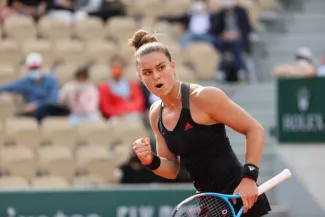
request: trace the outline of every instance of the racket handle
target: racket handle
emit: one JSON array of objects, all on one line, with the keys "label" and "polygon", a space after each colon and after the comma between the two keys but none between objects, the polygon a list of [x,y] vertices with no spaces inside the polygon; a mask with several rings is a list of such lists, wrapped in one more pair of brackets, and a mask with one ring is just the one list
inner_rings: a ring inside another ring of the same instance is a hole
[{"label": "racket handle", "polygon": [[266,192],[277,185],[284,181],[288,179],[292,176],[291,171],[288,169],[284,169],[282,172],[270,179],[258,187],[258,195],[260,195]]}]

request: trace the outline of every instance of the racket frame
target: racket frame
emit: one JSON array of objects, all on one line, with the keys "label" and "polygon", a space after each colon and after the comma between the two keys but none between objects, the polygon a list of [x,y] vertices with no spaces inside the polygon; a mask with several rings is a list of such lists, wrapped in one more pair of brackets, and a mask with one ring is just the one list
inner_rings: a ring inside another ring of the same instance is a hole
[{"label": "racket frame", "polygon": [[[242,197],[238,194],[229,195],[225,194],[210,192],[204,192],[206,193],[201,193],[193,195],[179,203],[173,211],[171,217],[174,217],[178,210],[185,204],[194,199],[198,197],[205,196],[210,196],[220,198],[226,202],[230,209],[234,217],[240,217],[241,215],[244,210],[244,206],[243,205],[236,215],[235,210],[229,199],[238,199]],[[282,182],[292,177],[291,171],[288,169],[284,169],[283,171],[267,181],[262,184],[258,187],[258,195],[260,195],[266,192]]]}]

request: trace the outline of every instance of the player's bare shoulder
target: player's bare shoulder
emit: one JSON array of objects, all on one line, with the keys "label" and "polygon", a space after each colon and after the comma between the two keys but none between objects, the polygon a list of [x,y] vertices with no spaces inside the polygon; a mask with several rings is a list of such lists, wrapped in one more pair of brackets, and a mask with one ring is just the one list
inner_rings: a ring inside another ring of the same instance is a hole
[{"label": "player's bare shoulder", "polygon": [[191,100],[202,103],[204,102],[208,102],[212,100],[213,100],[212,97],[214,98],[219,96],[220,95],[224,94],[224,92],[220,89],[216,87],[210,86],[203,86],[196,84],[191,84],[191,89],[190,94]]}]

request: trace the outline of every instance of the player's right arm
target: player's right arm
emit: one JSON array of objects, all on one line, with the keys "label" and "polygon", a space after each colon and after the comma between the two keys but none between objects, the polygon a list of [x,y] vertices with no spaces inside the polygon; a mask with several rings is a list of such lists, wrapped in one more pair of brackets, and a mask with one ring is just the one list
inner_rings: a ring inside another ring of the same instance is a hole
[{"label": "player's right arm", "polygon": [[[161,162],[159,167],[153,171],[157,175],[163,177],[167,179],[175,179],[179,173],[180,165],[178,157],[169,150],[165,141],[158,129],[158,118],[160,106],[160,102],[158,101],[153,104],[150,109],[149,116],[151,126],[155,135],[156,141],[157,156],[159,156]],[[149,138],[141,138],[136,140],[133,145],[133,149],[136,154],[142,163],[143,165],[147,165],[151,163],[153,159],[153,154],[152,152]]]}]

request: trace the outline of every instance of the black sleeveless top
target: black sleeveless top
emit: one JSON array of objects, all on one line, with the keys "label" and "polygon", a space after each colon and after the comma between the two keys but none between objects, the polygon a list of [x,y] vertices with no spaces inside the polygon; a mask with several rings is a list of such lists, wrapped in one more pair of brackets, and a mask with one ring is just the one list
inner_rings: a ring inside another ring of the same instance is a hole
[{"label": "black sleeveless top", "polygon": [[162,115],[163,104],[161,107],[158,122],[158,127],[170,151],[180,156],[181,164],[184,165],[193,181],[198,191],[213,191],[224,192],[228,190],[234,190],[229,185],[240,180],[241,165],[234,153],[230,145],[226,132],[224,124],[203,125],[195,123],[192,118],[189,105],[190,85],[182,82],[181,86],[182,108],[179,119],[174,130],[173,131],[169,131],[163,126]]},{"label": "black sleeveless top", "polygon": [[[225,124],[202,125],[194,122],[191,116],[189,103],[190,89],[190,85],[182,82],[181,87],[181,92],[182,108],[179,119],[173,131],[170,131],[165,128],[162,119],[163,103],[161,106],[158,121],[158,128],[162,135],[170,151],[180,157],[181,164],[185,167],[194,183],[195,188],[200,192],[214,192],[228,194],[232,194],[235,189],[239,184],[241,180],[242,165],[237,158],[231,147],[229,140],[226,134]],[[262,201],[262,205],[261,210],[255,208],[254,213],[265,214],[270,208],[267,200],[264,194],[263,198],[267,201]]]}]

